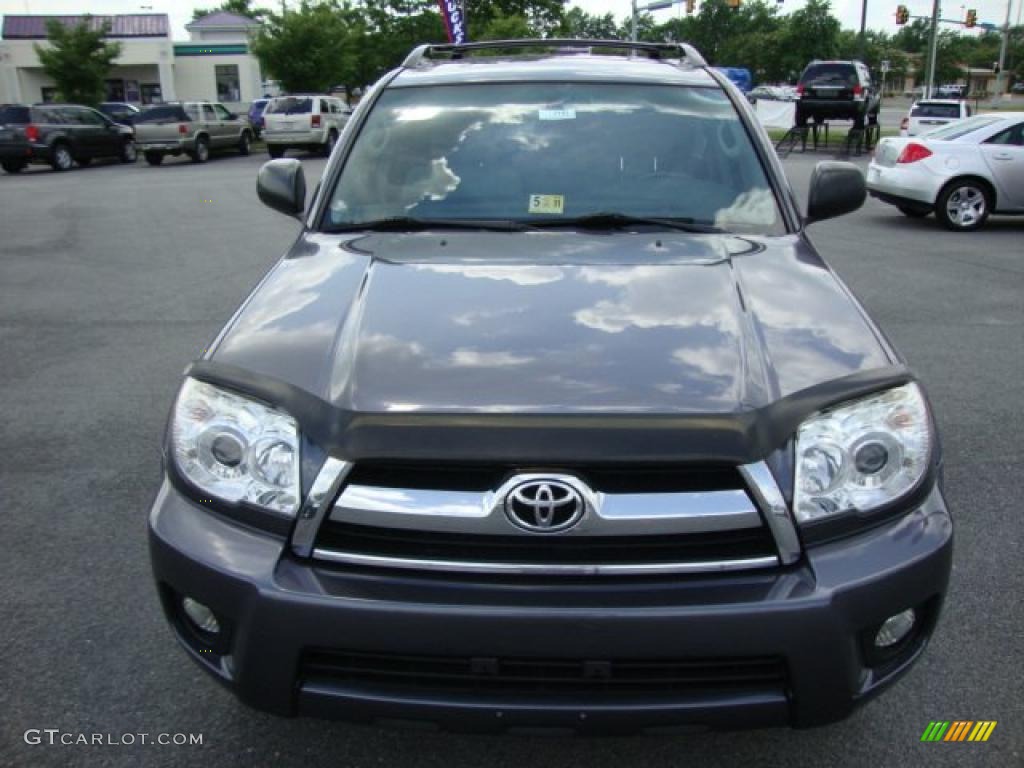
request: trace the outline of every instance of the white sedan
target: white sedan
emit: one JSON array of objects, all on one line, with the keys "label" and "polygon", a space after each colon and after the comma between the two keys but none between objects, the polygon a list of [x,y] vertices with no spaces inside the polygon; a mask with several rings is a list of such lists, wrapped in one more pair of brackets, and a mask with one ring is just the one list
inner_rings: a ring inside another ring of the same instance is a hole
[{"label": "white sedan", "polygon": [[937,219],[951,230],[970,231],[981,227],[990,213],[1024,214],[1024,111],[973,116],[913,138],[886,138],[879,142],[867,174],[867,188],[872,196],[895,206],[908,217],[923,217],[934,211]]}]

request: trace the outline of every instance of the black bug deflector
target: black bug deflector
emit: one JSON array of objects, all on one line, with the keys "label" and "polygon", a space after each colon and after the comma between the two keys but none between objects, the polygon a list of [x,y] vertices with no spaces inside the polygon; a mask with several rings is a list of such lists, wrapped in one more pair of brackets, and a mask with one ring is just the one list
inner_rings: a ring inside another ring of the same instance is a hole
[{"label": "black bug deflector", "polygon": [[905,365],[862,371],[797,392],[763,407],[737,413],[689,414],[640,414],[364,413],[344,411],[289,383],[213,361],[201,360],[187,367],[186,375],[254,397],[291,414],[305,435],[326,451],[353,462],[378,458],[445,461],[614,462],[626,463],[687,461],[738,465],[761,461],[786,444],[806,417],[834,405],[906,383],[914,378]]}]

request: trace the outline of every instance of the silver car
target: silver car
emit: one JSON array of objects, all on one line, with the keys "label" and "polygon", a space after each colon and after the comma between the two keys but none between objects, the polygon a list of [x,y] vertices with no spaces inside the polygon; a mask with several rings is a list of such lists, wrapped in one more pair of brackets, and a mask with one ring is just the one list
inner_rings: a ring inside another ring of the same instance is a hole
[{"label": "silver car", "polygon": [[970,231],[980,228],[991,213],[1024,214],[1024,112],[1004,112],[997,114],[983,114],[950,124],[913,138],[886,138],[879,143],[867,174],[867,187],[872,196],[895,206],[908,217],[922,217],[934,212],[938,220],[948,228],[957,231]]}]

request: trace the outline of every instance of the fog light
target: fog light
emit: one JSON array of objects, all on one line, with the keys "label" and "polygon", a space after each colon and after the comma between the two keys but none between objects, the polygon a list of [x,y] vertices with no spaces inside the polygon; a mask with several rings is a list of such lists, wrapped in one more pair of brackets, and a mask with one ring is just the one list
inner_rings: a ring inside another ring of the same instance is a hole
[{"label": "fog light", "polygon": [[905,639],[913,628],[916,621],[916,615],[914,609],[908,609],[888,618],[881,626],[875,637],[875,646],[879,648],[890,648]]},{"label": "fog light", "polygon": [[197,601],[190,597],[185,597],[182,601],[182,608],[195,627],[204,632],[210,634],[218,634],[220,631],[220,625],[211,609],[205,605]]}]

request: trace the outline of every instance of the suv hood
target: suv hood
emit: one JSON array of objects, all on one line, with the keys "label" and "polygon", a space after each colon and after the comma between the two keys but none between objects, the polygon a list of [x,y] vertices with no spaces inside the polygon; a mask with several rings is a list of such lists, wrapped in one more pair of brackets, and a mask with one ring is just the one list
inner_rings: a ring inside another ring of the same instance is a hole
[{"label": "suv hood", "polygon": [[852,373],[893,363],[894,354],[840,282],[799,235],[756,240],[722,235],[658,234],[499,233],[453,232],[354,236],[304,235],[265,279],[215,343],[206,358],[284,380],[346,410],[357,412],[625,412],[724,413],[759,407],[798,390]]}]

